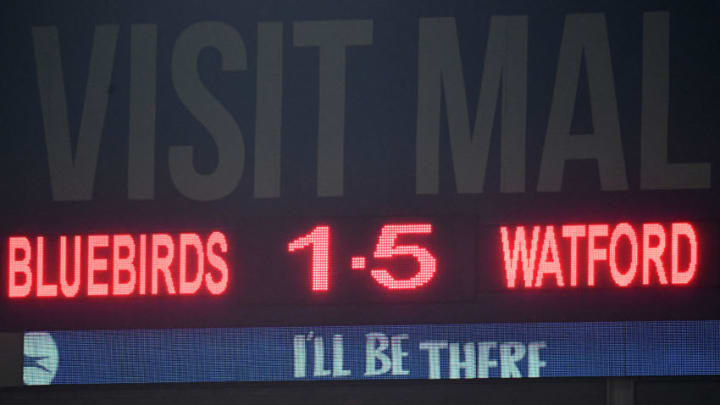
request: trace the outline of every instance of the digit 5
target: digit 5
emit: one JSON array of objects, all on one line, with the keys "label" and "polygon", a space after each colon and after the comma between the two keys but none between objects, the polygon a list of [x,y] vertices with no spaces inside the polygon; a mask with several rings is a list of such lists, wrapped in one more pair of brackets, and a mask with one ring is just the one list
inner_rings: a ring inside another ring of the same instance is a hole
[{"label": "digit 5", "polygon": [[417,260],[419,267],[418,273],[407,279],[396,279],[385,268],[375,269],[371,269],[371,276],[380,284],[390,289],[414,289],[428,283],[433,277],[437,268],[437,260],[427,249],[416,245],[395,245],[396,241],[399,235],[404,234],[432,234],[432,224],[390,224],[382,227],[376,248],[374,254],[374,258],[391,258],[395,256],[412,256]]}]

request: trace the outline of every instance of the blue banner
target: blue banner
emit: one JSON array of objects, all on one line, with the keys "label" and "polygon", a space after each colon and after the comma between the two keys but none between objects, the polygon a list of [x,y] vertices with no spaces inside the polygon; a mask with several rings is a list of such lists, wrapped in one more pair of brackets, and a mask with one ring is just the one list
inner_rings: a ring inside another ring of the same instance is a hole
[{"label": "blue banner", "polygon": [[604,322],[562,323],[511,323],[447,325],[298,327],[32,332],[25,333],[24,352],[24,383],[29,384],[91,384],[189,382],[390,379],[423,379],[539,377],[712,375],[720,373],[720,320],[703,321]]}]

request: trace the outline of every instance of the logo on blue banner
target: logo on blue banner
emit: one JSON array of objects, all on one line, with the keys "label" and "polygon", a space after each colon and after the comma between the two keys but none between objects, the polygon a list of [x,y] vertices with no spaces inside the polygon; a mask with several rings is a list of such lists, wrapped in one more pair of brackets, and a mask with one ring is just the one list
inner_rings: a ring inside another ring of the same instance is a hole
[{"label": "logo on blue banner", "polygon": [[27,385],[46,385],[51,383],[57,372],[59,364],[59,358],[57,346],[53,338],[49,333],[39,332],[25,333],[24,340],[23,382]]}]

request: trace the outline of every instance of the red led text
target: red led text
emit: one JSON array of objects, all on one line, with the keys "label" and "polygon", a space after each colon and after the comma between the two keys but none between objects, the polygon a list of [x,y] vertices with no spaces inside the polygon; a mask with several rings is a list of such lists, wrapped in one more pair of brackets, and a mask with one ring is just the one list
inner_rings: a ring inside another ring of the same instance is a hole
[{"label": "red led text", "polygon": [[637,227],[624,222],[613,226],[606,224],[547,226],[534,226],[530,228],[523,226],[500,226],[500,237],[506,284],[508,288],[515,288],[521,278],[523,288],[541,288],[545,286],[562,287],[575,287],[582,284],[593,288],[601,271],[607,272],[615,286],[624,287],[635,285],[647,286],[652,283],[663,285],[687,285],[692,281],[697,271],[698,255],[698,240],[694,226],[689,223],[677,222],[666,226],[656,223],[646,223]]},{"label": "red led text", "polygon": [[[52,239],[54,248],[49,248],[49,236],[15,236],[8,238],[8,296],[12,298],[31,297],[58,297],[73,298],[82,293],[88,296],[173,295],[194,295],[203,288],[213,295],[224,294],[228,284],[229,270],[225,254],[229,251],[226,235],[216,230],[204,238],[196,233],[182,233],[174,235],[163,233],[133,235],[127,234],[101,234],[68,236],[64,235]],[[53,269],[48,268],[48,263],[54,263]]]},{"label": "red led text", "polygon": [[[386,268],[375,268],[370,270],[370,276],[380,285],[391,290],[413,290],[430,282],[437,270],[437,261],[435,257],[427,248],[416,245],[397,244],[397,239],[402,235],[432,235],[432,225],[425,223],[420,224],[386,224],[381,229],[373,255],[374,259],[390,259],[405,256],[411,256],[417,263],[417,272],[409,278],[397,278]],[[309,247],[311,251],[311,290],[315,292],[325,292],[329,290],[329,278],[331,263],[330,247],[331,227],[324,225],[314,227],[310,233],[303,235],[292,241],[287,246],[288,252],[293,253]],[[362,256],[350,258],[350,267],[354,270],[364,270],[367,264],[366,258]]]}]

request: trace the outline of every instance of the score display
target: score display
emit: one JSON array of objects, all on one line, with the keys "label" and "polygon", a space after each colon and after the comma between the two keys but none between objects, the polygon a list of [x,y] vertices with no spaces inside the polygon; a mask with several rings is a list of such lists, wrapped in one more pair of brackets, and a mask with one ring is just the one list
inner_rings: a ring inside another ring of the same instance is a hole
[{"label": "score display", "polygon": [[[438,306],[451,305],[455,309],[452,319],[472,322],[493,321],[499,313],[517,320],[564,320],[569,316],[541,309],[568,303],[606,301],[603,320],[654,319],[652,308],[669,307],[687,317],[704,317],[702,310],[687,311],[695,299],[720,287],[720,278],[709,255],[716,243],[716,228],[711,223],[680,221],[666,222],[520,225],[516,224],[487,225],[472,217],[437,218],[335,218],[293,221],[284,218],[245,220],[230,229],[205,231],[14,235],[5,238],[5,329],[24,327],[40,322],[60,328],[79,324],[86,328],[135,327],[139,325],[194,326],[220,321],[223,326],[264,325],[264,314],[274,306],[292,307],[289,315],[311,320],[321,307],[341,322],[346,312],[361,313],[361,322],[384,319],[371,314],[380,304],[423,322],[441,322]],[[640,310],[624,311],[623,302],[629,298],[648,303]],[[120,303],[124,315],[109,317]]]},{"label": "score display", "polygon": [[[370,270],[370,275],[381,285],[392,290],[406,290],[418,288],[430,282],[437,270],[437,261],[434,255],[425,248],[414,245],[395,245],[398,237],[404,234],[432,234],[432,225],[428,223],[418,223],[414,224],[391,224],[383,226],[373,257],[390,259],[397,256],[412,256],[417,260],[419,269],[417,273],[406,279],[397,279],[384,268]],[[311,278],[312,278],[312,291],[327,291],[330,262],[330,226],[318,226],[309,234],[299,238],[287,245],[290,252],[307,247],[308,245],[312,245]],[[356,270],[364,270],[366,266],[366,258],[362,256],[352,256],[351,261],[351,269]]]},{"label": "score display", "polygon": [[720,57],[715,39],[720,37],[715,6],[651,0],[638,5],[582,1],[543,7],[532,1],[419,0],[413,3],[249,1],[176,2],[170,15],[162,4],[137,7],[118,1],[56,7],[46,0],[30,0],[8,10],[3,39],[3,115],[0,250],[0,332],[26,332],[29,373],[49,373],[55,355],[58,383],[158,381],[254,381],[329,378],[441,378],[497,376],[720,375],[718,321],[720,317],[720,146],[717,121]]}]

